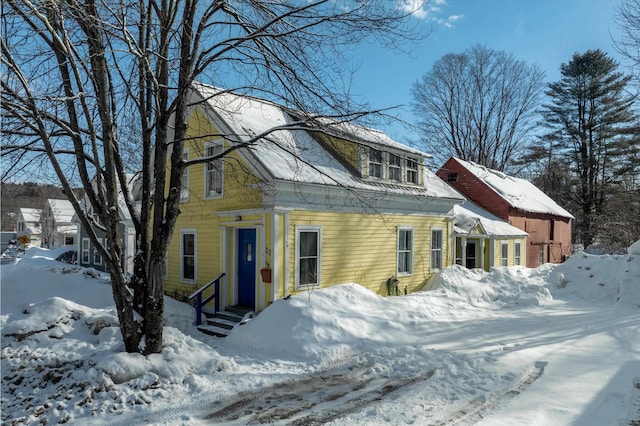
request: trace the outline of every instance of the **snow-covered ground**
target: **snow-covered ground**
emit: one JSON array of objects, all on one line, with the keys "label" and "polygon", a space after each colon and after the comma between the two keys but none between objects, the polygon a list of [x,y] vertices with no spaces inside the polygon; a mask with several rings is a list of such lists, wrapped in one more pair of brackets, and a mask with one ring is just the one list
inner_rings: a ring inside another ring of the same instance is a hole
[{"label": "snow-covered ground", "polygon": [[16,264],[1,266],[2,424],[236,424],[390,424],[447,425],[464,424],[503,425],[640,425],[640,242],[631,247],[628,255],[596,256],[578,253],[561,265],[536,268],[497,268],[490,273],[455,266],[443,271],[430,290],[405,296],[383,298],[355,284],[344,284],[279,300],[223,340],[201,334],[193,327],[194,311],[189,306],[167,299],[165,347],[161,354],[146,357],[124,353],[108,280],[97,272],[56,262],[57,250],[30,249]]}]

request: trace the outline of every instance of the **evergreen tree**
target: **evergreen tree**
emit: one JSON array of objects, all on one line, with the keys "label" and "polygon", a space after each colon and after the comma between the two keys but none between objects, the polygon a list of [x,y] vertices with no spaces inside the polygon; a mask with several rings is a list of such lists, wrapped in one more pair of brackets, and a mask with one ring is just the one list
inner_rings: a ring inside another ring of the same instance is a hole
[{"label": "evergreen tree", "polygon": [[624,164],[633,165],[633,156],[637,154],[637,119],[633,110],[634,98],[627,93],[626,88],[631,78],[618,71],[618,63],[599,50],[590,50],[582,54],[576,53],[570,62],[561,64],[561,80],[550,84],[547,93],[551,103],[544,105],[543,111],[550,133],[557,141],[556,155],[562,155],[570,165],[574,181],[571,197],[577,208],[575,212],[579,240],[585,247],[605,237],[607,231],[600,225],[606,222],[607,204],[611,202],[611,195],[619,186],[620,177],[630,170],[620,166]]}]

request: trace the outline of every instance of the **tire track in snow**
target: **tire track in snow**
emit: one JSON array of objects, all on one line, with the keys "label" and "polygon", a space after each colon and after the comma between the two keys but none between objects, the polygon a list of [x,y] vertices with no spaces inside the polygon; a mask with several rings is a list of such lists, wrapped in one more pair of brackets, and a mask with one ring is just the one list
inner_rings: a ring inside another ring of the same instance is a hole
[{"label": "tire track in snow", "polygon": [[477,399],[472,400],[460,409],[445,419],[436,423],[437,426],[453,425],[460,424],[472,424],[481,420],[491,413],[497,410],[507,402],[519,395],[524,391],[542,375],[547,364],[545,361],[538,361],[534,364],[535,370],[506,390],[495,392]]},{"label": "tire track in snow", "polygon": [[206,416],[205,420],[212,423],[237,424],[260,424],[319,425],[360,410],[370,404],[383,399],[401,388],[427,380],[434,374],[434,370],[426,371],[416,376],[401,378],[381,378],[373,376],[367,367],[352,368],[348,371],[331,373],[326,371],[297,380],[280,383],[255,391],[242,392],[232,399],[223,402],[225,406]]}]

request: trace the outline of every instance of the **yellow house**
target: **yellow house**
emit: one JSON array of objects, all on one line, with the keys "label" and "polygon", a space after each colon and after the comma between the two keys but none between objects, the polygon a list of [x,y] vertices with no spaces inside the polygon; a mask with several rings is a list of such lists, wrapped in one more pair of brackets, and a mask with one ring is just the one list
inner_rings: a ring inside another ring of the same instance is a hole
[{"label": "yellow house", "polygon": [[355,282],[383,295],[388,294],[388,281],[402,293],[420,290],[434,272],[453,263],[451,246],[453,227],[451,210],[464,199],[423,165],[427,154],[393,141],[381,132],[357,126],[323,121],[322,130],[302,120],[297,112],[267,101],[221,91],[210,86],[195,84],[192,93],[193,110],[188,121],[189,138],[183,154],[186,159],[208,157],[230,150],[223,158],[189,167],[183,178],[181,211],[168,252],[165,291],[171,295],[189,295],[222,274],[218,300],[220,310],[237,305],[260,311],[277,299],[337,284]]},{"label": "yellow house", "polygon": [[488,271],[495,266],[517,266],[526,264],[526,241],[528,234],[469,201],[453,207],[454,216],[453,249],[456,263],[469,268],[480,268]]}]

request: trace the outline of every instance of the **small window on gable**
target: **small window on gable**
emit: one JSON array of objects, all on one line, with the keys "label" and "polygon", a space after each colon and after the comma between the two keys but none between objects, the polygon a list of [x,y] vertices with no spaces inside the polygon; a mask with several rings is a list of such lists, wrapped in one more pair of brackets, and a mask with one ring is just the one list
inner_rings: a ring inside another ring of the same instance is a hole
[{"label": "small window on gable", "polygon": [[[205,197],[208,198],[218,197],[222,195],[223,181],[223,162],[222,158],[218,158],[205,164]],[[206,157],[212,157],[221,154],[223,151],[223,147],[222,140],[220,140],[206,145]]]},{"label": "small window on gable", "polygon": [[458,173],[456,172],[449,172],[447,176],[447,182],[457,182],[458,180]]},{"label": "small window on gable", "polygon": [[[185,202],[189,200],[189,169],[187,166],[183,171],[181,180],[181,184],[180,201]],[[189,161],[189,153],[188,149],[184,148],[183,151],[183,161]]]},{"label": "small window on gable", "polygon": [[418,159],[411,157],[406,157],[406,182],[416,184],[418,183]]},{"label": "small window on gable", "polygon": [[373,148],[369,148],[369,176],[374,177],[383,178],[383,166],[382,151],[377,150]]}]

